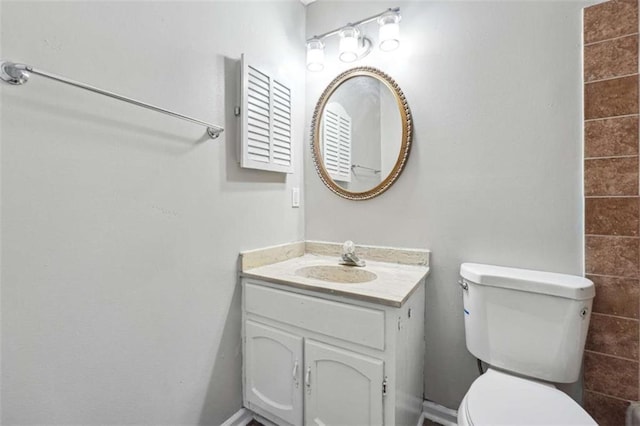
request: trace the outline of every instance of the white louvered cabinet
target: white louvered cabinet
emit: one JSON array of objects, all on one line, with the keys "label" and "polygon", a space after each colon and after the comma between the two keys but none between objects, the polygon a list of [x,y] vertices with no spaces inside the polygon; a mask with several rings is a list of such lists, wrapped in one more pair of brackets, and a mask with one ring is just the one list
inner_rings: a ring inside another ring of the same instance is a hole
[{"label": "white louvered cabinet", "polygon": [[326,106],[322,122],[322,136],[324,165],[328,173],[334,181],[351,182],[351,118],[343,106],[333,101]]},{"label": "white louvered cabinet", "polygon": [[400,308],[299,289],[250,278],[243,278],[243,357],[244,407],[280,426],[322,426],[361,425],[414,426],[420,417],[423,397],[424,321],[424,280]]},{"label": "white louvered cabinet", "polygon": [[241,65],[241,103],[240,107],[241,121],[240,167],[287,173],[293,173],[292,124],[292,98],[290,88],[274,77],[267,71],[256,65],[249,63],[246,57],[242,54]]}]

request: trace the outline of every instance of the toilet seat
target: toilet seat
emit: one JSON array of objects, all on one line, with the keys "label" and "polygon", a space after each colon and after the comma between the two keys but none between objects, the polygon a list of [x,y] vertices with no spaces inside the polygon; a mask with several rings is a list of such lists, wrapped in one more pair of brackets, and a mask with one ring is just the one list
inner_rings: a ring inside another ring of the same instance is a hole
[{"label": "toilet seat", "polygon": [[458,414],[458,421],[460,425],[472,425],[476,426],[493,425],[561,425],[565,426],[574,425],[598,425],[573,399],[551,385],[525,379],[491,369],[474,381],[462,402]]}]

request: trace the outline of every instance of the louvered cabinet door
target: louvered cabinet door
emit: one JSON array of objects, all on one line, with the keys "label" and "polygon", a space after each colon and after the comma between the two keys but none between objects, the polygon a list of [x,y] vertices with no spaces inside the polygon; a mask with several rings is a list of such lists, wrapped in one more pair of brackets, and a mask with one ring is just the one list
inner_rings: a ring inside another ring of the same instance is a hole
[{"label": "louvered cabinet door", "polygon": [[259,408],[292,425],[302,425],[303,416],[302,378],[302,359],[303,342],[302,338],[266,325],[248,320],[245,326],[245,356],[244,360],[245,382],[245,402],[249,409]]},{"label": "louvered cabinet door", "polygon": [[292,110],[292,101],[291,90],[284,84],[276,79],[267,72],[249,63],[243,54],[241,62],[242,71],[241,86],[241,128],[240,161],[241,167],[288,173],[293,173],[292,124],[291,120]]},{"label": "louvered cabinet door", "polygon": [[273,98],[272,121],[273,130],[272,161],[276,164],[288,168],[292,167],[291,119],[291,90],[276,80],[273,80],[272,89]]},{"label": "louvered cabinet door", "polygon": [[305,339],[305,425],[329,426],[350,425],[383,425],[383,387],[384,361],[329,345]]},{"label": "louvered cabinet door", "polygon": [[271,97],[270,82],[269,77],[253,67],[247,66],[246,77],[247,80],[245,110],[246,118],[244,121],[244,127],[245,149],[243,153],[243,159],[249,162],[269,164],[271,159],[270,126]]},{"label": "louvered cabinet door", "polygon": [[323,155],[325,168],[330,176],[334,181],[351,182],[351,118],[340,104],[333,102],[327,105],[323,114],[322,123],[322,139]]}]

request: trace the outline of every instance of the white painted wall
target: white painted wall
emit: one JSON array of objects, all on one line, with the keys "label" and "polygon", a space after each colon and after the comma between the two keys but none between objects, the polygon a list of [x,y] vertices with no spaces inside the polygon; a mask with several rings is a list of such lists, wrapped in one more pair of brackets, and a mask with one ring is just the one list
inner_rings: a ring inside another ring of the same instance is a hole
[{"label": "white painted wall", "polygon": [[[1,223],[2,223],[2,200],[1,196],[2,180],[2,172],[1,174],[2,166],[1,132],[2,114],[2,97],[0,94],[0,378],[1,380],[1,374],[3,362],[2,349],[2,285],[2,239],[3,235]],[[0,379],[0,424],[2,422],[3,414],[3,404],[1,395],[2,393],[2,383]],[[0,29],[0,58],[3,58],[2,41]],[[2,21],[2,12],[3,8],[2,1],[0,1],[0,24]]]},{"label": "white painted wall", "polygon": [[[340,241],[350,239],[363,244],[429,248],[433,251],[432,272],[427,284],[425,397],[455,409],[472,381],[477,377],[475,361],[465,347],[461,297],[457,281],[460,262],[469,261],[581,274],[583,262],[582,180],[581,9],[588,3],[579,1],[529,2],[343,2],[318,1],[307,7],[307,36],[319,34],[395,6],[402,7],[402,49],[390,54],[374,53],[356,65],[375,65],[395,78],[406,95],[414,116],[415,142],[405,172],[388,192],[370,201],[353,202],[339,198],[326,189],[316,175],[307,149],[305,171],[306,239]],[[307,123],[323,87],[347,67],[337,61],[335,40],[327,43],[327,65],[322,73],[307,73]]]},{"label": "white painted wall", "polygon": [[293,176],[239,169],[235,159],[235,61],[244,51],[281,74],[293,89],[295,149],[302,153],[304,111],[304,8],[297,0],[260,2],[58,2],[2,1],[1,44],[3,56],[226,126],[226,133],[217,141],[208,140],[200,127],[33,76],[26,87],[1,87],[2,199],[2,424],[219,424],[241,407],[240,291],[236,279],[237,252],[303,238],[303,209],[290,208],[290,188],[302,184],[300,155]]}]

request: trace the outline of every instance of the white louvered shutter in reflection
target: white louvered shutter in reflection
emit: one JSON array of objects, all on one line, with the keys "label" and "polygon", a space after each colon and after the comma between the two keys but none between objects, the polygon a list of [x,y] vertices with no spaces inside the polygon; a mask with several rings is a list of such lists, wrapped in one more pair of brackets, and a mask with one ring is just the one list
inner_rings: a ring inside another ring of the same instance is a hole
[{"label": "white louvered shutter in reflection", "polygon": [[351,119],[344,108],[339,103],[329,103],[326,107],[322,117],[323,139],[323,153],[325,168],[333,180],[347,182],[351,182]]},{"label": "white louvered shutter in reflection", "polygon": [[291,126],[291,93],[290,89],[265,72],[249,64],[243,54],[242,59],[242,82],[241,86],[242,96],[242,136],[240,161],[241,167],[288,173],[293,173],[293,160]]}]

